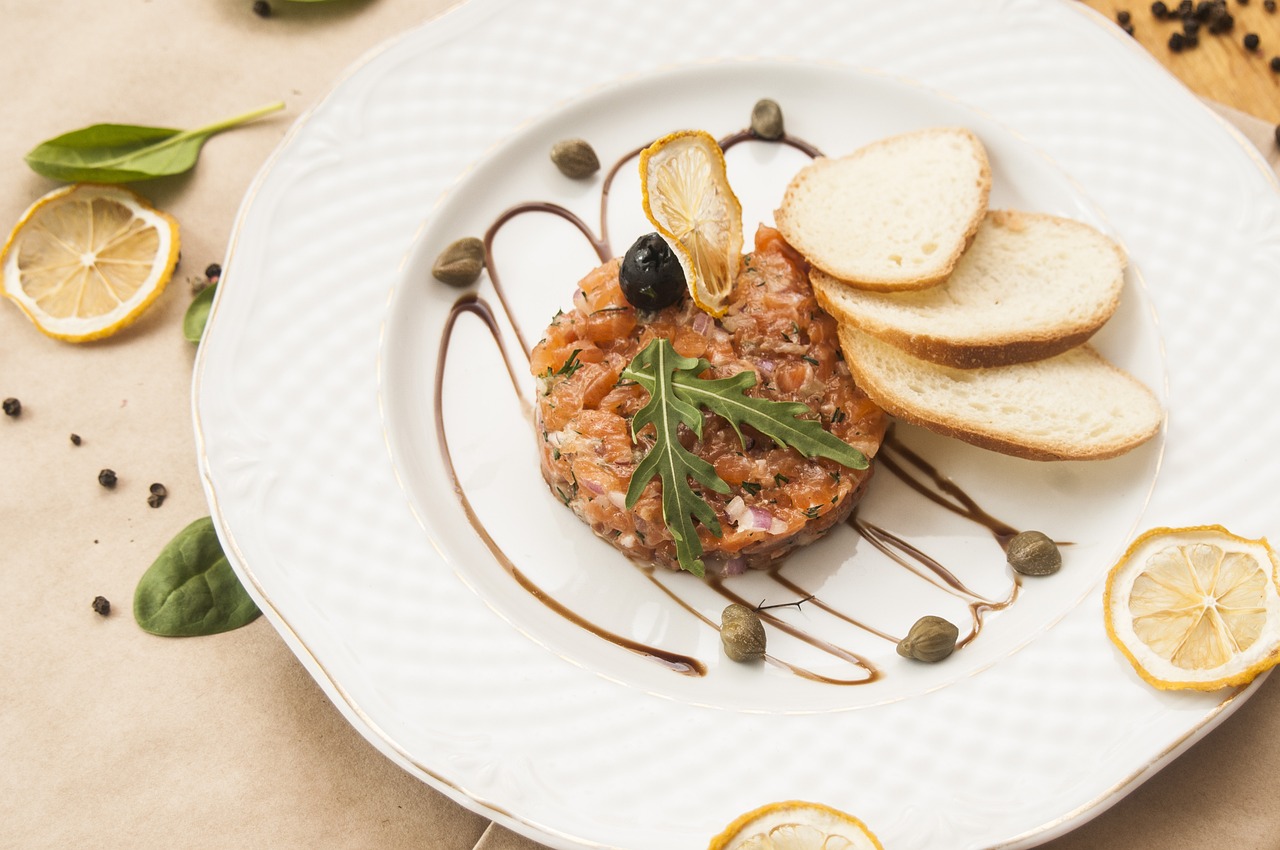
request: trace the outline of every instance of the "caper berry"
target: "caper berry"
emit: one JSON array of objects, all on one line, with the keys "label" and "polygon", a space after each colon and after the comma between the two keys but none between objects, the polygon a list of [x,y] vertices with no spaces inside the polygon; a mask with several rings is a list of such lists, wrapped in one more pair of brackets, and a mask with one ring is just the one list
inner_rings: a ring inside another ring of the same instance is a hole
[{"label": "caper berry", "polygon": [[1039,531],[1025,531],[1016,535],[1010,540],[1006,552],[1009,565],[1018,573],[1031,576],[1044,576],[1057,572],[1062,565],[1061,555],[1057,546],[1051,538]]},{"label": "caper berry", "polygon": [[480,239],[473,237],[465,237],[455,241],[445,248],[437,258],[432,269],[433,276],[438,280],[448,285],[456,287],[468,286],[477,280],[484,265],[484,244]]},{"label": "caper berry", "polygon": [[562,174],[573,179],[583,179],[590,176],[600,169],[600,163],[597,155],[589,143],[582,139],[572,138],[559,141],[551,149],[550,158]]},{"label": "caper berry", "polygon": [[725,654],[732,660],[742,662],[753,661],[764,657],[766,646],[766,636],[762,622],[757,612],[749,607],[737,603],[728,605],[722,612],[720,635]]},{"label": "caper berry", "polygon": [[783,115],[780,106],[774,101],[770,99],[761,99],[754,106],[751,118],[751,130],[754,135],[764,140],[775,141],[782,138],[784,131]]},{"label": "caper berry", "polygon": [[920,618],[911,628],[907,636],[897,644],[897,653],[902,656],[929,663],[934,663],[945,659],[954,652],[959,632],[958,627],[941,617],[928,615]]},{"label": "caper berry", "polygon": [[685,276],[679,261],[665,240],[655,232],[641,237],[630,247],[624,257],[619,273],[619,280],[622,291],[628,302],[639,309],[659,310],[677,302],[686,290]]}]

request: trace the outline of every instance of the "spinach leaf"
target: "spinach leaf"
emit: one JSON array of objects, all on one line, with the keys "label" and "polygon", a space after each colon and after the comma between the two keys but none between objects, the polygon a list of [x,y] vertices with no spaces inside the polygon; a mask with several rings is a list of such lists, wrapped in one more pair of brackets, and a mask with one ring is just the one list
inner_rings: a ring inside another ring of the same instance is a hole
[{"label": "spinach leaf", "polygon": [[183,318],[183,334],[188,341],[199,344],[209,316],[217,285],[216,283],[208,286],[194,297]]},{"label": "spinach leaf", "polygon": [[26,155],[26,161],[33,170],[46,177],[71,182],[126,183],[186,172],[194,166],[204,142],[212,135],[284,108],[284,102],[278,102],[250,112],[194,130],[187,130],[116,124],[98,124],[64,134],[41,143]]},{"label": "spinach leaf", "polygon": [[133,608],[135,619],[145,631],[162,636],[197,636],[215,634],[239,628],[260,616],[260,611],[239,582],[220,545],[210,517],[204,517],[191,523],[174,537],[142,577],[135,591]]}]

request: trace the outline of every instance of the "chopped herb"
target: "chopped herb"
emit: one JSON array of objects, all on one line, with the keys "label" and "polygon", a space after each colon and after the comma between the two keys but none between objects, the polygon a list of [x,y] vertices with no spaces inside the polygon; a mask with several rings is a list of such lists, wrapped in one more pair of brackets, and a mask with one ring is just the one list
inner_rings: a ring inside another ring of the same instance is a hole
[{"label": "chopped herb", "polygon": [[583,365],[578,357],[582,350],[580,349],[574,349],[564,364],[553,374],[566,377],[570,377]]},{"label": "chopped herb", "polygon": [[810,364],[814,366],[818,366],[820,365],[818,360],[808,355],[802,355],[801,359]]},{"label": "chopped herb", "polygon": [[774,475],[775,486],[780,486],[783,484],[788,483],[790,479],[786,476],[779,473]]},{"label": "chopped herb", "polygon": [[552,454],[553,460],[559,460],[561,456],[560,450],[553,448]]},{"label": "chopped herb", "polygon": [[555,489],[557,494],[564,504],[568,506],[571,500],[570,496],[566,494],[563,490],[558,487]]},{"label": "chopped herb", "polygon": [[813,506],[808,508],[803,511],[804,514],[807,518],[812,519],[816,518],[819,514],[820,510],[820,506]]},{"label": "chopped herb", "polygon": [[740,487],[750,495],[756,495],[761,491],[762,487],[759,483],[754,482],[744,481]]},{"label": "chopped herb", "polygon": [[830,420],[833,424],[844,421],[847,417],[842,408],[836,408],[832,415]]},{"label": "chopped herb", "polygon": [[833,470],[830,474],[834,482],[838,484],[841,479],[841,474],[840,470]]}]

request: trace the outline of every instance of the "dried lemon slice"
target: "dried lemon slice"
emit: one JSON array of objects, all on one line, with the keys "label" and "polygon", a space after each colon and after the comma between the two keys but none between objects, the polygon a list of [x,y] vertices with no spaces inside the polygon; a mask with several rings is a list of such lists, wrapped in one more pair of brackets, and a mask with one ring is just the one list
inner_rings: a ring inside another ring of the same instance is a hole
[{"label": "dried lemon slice", "polygon": [[0,258],[5,295],[14,300],[43,333],[75,343],[107,337],[133,322],[162,291],[170,278],[179,254],[178,223],[126,188],[81,183],[52,191],[29,207],[11,233]]},{"label": "dried lemon slice", "polygon": [[1278,561],[1266,539],[1248,540],[1215,525],[1175,529],[1155,528],[1138,537],[1108,575],[1104,598],[1107,633],[1143,678],[1157,688],[1209,690],[1246,683],[1280,661],[1280,593],[1277,589]]},{"label": "dried lemon slice", "polygon": [[740,816],[710,843],[709,850],[883,850],[881,843],[858,818],[824,805],[799,801],[786,801],[767,805]]},{"label": "dried lemon slice", "polygon": [[699,307],[714,316],[723,316],[738,273],[743,242],[741,205],[728,183],[723,153],[714,137],[703,131],[680,131],[661,138],[643,150],[639,161],[644,212],[657,231],[672,248],[683,269],[690,293]]}]

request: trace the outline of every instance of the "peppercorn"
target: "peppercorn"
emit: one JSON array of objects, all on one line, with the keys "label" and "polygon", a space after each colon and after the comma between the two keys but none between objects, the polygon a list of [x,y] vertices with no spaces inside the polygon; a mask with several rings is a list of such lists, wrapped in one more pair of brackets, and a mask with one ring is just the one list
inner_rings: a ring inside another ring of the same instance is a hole
[{"label": "peppercorn", "polygon": [[220,278],[222,271],[220,264],[216,263],[212,263],[207,266],[204,273],[207,280],[211,283],[216,283]]},{"label": "peppercorn", "polygon": [[1280,73],[1280,56],[1275,56],[1271,58],[1269,64],[1270,70],[1274,72]]},{"label": "peppercorn", "polygon": [[108,468],[103,468],[98,475],[98,481],[101,486],[111,489],[115,487],[118,482],[118,478],[115,472]]},{"label": "peppercorn", "polygon": [[1276,0],[1264,0],[1264,8],[1267,13],[1274,14],[1276,11],[1277,3],[1276,5]]},{"label": "peppercorn", "polygon": [[1250,51],[1254,51],[1258,49],[1260,42],[1259,36],[1255,33],[1247,33],[1243,39],[1244,48]]},{"label": "peppercorn", "polygon": [[1212,34],[1223,34],[1232,30],[1234,26],[1234,18],[1228,13],[1220,10],[1209,20],[1209,32]]},{"label": "peppercorn", "polygon": [[1176,14],[1180,17],[1185,17],[1194,14],[1195,10],[1195,7],[1192,0],[1181,0],[1177,8]]},{"label": "peppercorn", "polygon": [[148,505],[153,508],[159,508],[163,503],[167,495],[167,490],[163,484],[159,483],[153,483],[150,487],[150,494],[147,500]]},{"label": "peppercorn", "polygon": [[1199,43],[1197,34],[1193,33],[1185,36],[1184,41],[1184,48],[1188,50],[1195,48]]},{"label": "peppercorn", "polygon": [[1158,19],[1163,19],[1169,17],[1170,11],[1166,3],[1161,0],[1156,0],[1151,7],[1151,11],[1153,16]]},{"label": "peppercorn", "polygon": [[1122,26],[1130,23],[1131,19],[1131,15],[1129,11],[1125,10],[1121,10],[1116,13],[1117,22]]},{"label": "peppercorn", "polygon": [[1168,48],[1175,53],[1183,51],[1186,41],[1186,37],[1180,32],[1175,32],[1169,37],[1168,44]]},{"label": "peppercorn", "polygon": [[17,398],[10,397],[3,400],[2,407],[4,414],[10,417],[16,417],[20,416],[22,408],[21,403]]},{"label": "peppercorn", "polygon": [[1200,21],[1207,21],[1212,15],[1215,4],[1206,0],[1202,0],[1196,7],[1194,14],[1194,18]]},{"label": "peppercorn", "polygon": [[92,602],[92,607],[95,612],[101,616],[105,617],[109,615],[111,607],[110,602],[103,596],[99,595],[94,598]]},{"label": "peppercorn", "polygon": [[265,0],[255,0],[252,6],[253,13],[264,19],[270,17],[272,10],[270,4]]},{"label": "peppercorn", "polygon": [[1132,23],[1128,23],[1121,25],[1121,29],[1128,35],[1133,36],[1135,33],[1135,29]]},{"label": "peppercorn", "polygon": [[70,433],[70,442],[76,446],[80,446],[82,442],[82,438],[76,433]]},{"label": "peppercorn", "polygon": [[1201,22],[1193,18],[1192,19],[1188,19],[1183,22],[1183,31],[1186,36],[1196,36],[1201,26]]},{"label": "peppercorn", "polygon": [[1274,134],[1275,139],[1278,146],[1280,146],[1280,124],[1278,124],[1275,129]]},{"label": "peppercorn", "polygon": [[1242,6],[1247,5],[1248,5],[1248,0],[1237,0],[1238,4]]}]

